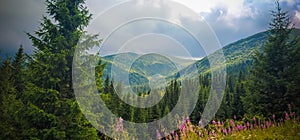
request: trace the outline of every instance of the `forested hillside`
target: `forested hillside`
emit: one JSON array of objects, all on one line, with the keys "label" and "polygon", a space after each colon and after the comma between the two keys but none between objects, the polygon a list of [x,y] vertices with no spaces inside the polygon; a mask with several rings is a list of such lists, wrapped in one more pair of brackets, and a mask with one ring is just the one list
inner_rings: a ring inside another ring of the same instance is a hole
[{"label": "forested hillside", "polygon": [[[225,46],[220,51],[223,51],[226,61],[227,62],[223,65],[226,66],[227,70],[228,73],[234,75],[238,75],[239,71],[246,72],[250,69],[253,60],[253,56],[255,56],[255,52],[257,51],[261,52],[265,46],[267,41],[270,34],[270,31],[266,31],[264,32],[258,33],[252,36],[240,40]],[[210,55],[195,63],[198,69],[199,74],[205,74],[210,72],[211,66],[210,68],[208,57],[214,58],[219,51],[218,51]],[[290,35],[290,39],[300,36],[300,29],[293,29]],[[189,73],[185,71],[190,71],[191,67],[191,66],[182,70],[182,73]]]}]

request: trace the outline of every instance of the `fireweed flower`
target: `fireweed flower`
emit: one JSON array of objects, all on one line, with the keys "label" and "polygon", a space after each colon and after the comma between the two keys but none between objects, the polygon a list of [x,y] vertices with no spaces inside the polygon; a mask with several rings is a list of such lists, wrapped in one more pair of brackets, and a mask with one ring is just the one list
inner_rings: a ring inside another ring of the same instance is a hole
[{"label": "fireweed flower", "polygon": [[227,134],[227,130],[224,128],[222,128],[222,131],[225,136]]},{"label": "fireweed flower", "polygon": [[238,125],[237,128],[239,131],[243,130],[243,126],[242,125]]},{"label": "fireweed flower", "polygon": [[118,124],[116,127],[116,131],[118,132],[122,129],[121,128]]},{"label": "fireweed flower", "polygon": [[186,128],[184,123],[182,123],[180,129],[180,130],[184,131],[185,129]]},{"label": "fireweed flower", "polygon": [[229,135],[231,132],[231,130],[229,126],[228,127],[228,131],[227,131]]},{"label": "fireweed flower", "polygon": [[200,132],[198,132],[198,136],[201,137],[203,137],[203,134]]},{"label": "fireweed flower", "polygon": [[243,128],[247,130],[247,127],[245,123],[243,127],[245,127]]},{"label": "fireweed flower", "polygon": [[247,126],[250,127],[250,123],[248,122],[247,121]]},{"label": "fireweed flower", "polygon": [[190,122],[190,118],[188,116],[186,120],[189,124]]},{"label": "fireweed flower", "polygon": [[117,124],[116,129],[117,133],[118,132],[123,130],[123,120],[120,116],[119,121]]},{"label": "fireweed flower", "polygon": [[159,131],[157,130],[156,129],[157,139],[161,139],[162,137]]},{"label": "fireweed flower", "polygon": [[179,137],[177,133],[176,132],[175,140],[179,140]]},{"label": "fireweed flower", "polygon": [[171,132],[172,136],[176,133],[174,131]]},{"label": "fireweed flower", "polygon": [[217,123],[213,120],[212,123],[214,125]]},{"label": "fireweed flower", "polygon": [[288,120],[289,120],[289,115],[286,111],[285,113],[285,119]]},{"label": "fireweed flower", "polygon": [[218,121],[218,125],[221,126],[222,125],[220,121]]},{"label": "fireweed flower", "polygon": [[119,119],[119,123],[123,123],[123,120],[121,116]]},{"label": "fireweed flower", "polygon": [[235,126],[235,124],[233,120],[230,120],[230,124],[233,126]]}]

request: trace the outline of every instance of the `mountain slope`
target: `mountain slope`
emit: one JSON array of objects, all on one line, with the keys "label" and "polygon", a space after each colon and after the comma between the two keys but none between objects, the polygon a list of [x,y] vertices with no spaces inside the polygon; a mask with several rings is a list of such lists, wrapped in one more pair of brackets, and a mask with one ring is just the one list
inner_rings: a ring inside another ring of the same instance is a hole
[{"label": "mountain slope", "polygon": [[[194,60],[182,59],[177,57],[165,56],[157,54],[152,53],[143,55],[129,52],[130,53],[123,53],[102,57],[102,61],[106,62],[106,66],[104,70],[104,78],[107,76],[114,78],[115,82],[122,81],[123,86],[129,86],[134,87],[136,92],[141,89],[144,92],[150,88],[149,84],[150,80],[154,77],[168,77],[184,68],[189,65],[194,63],[196,61]],[[162,83],[155,83],[162,85]]]},{"label": "mountain slope", "polygon": [[[265,45],[268,39],[269,32],[265,31],[240,40],[236,42],[230,44],[222,48],[222,50],[219,50],[214,53],[209,55],[209,57],[216,59],[217,55],[220,51],[224,51],[223,52],[226,62],[223,66],[226,66],[227,70],[227,73],[235,75],[239,73],[239,71],[247,71],[247,69],[251,66],[252,62],[252,55],[253,57],[255,51],[261,51]],[[180,72],[181,73],[188,74],[183,76],[184,77],[189,77],[188,72],[189,74],[192,69],[192,65],[196,65],[198,70],[198,73],[205,74],[209,73],[212,68],[210,68],[210,63],[209,65],[208,57],[206,57],[201,60],[200,60],[193,64],[187,67]],[[292,32],[291,37],[293,37],[300,36],[300,29],[296,29]]]},{"label": "mountain slope", "polygon": [[[207,57],[210,57],[218,60],[217,55],[222,50],[225,57],[226,62],[221,66],[226,66],[227,73],[233,75],[237,75],[240,71],[247,72],[249,68],[252,64],[252,57],[255,51],[261,51],[265,45],[268,39],[269,32],[265,31],[240,40],[225,46],[223,48],[196,62],[192,60],[186,60],[174,57],[169,60],[167,59],[169,58],[158,55],[153,54],[143,55],[132,53],[125,53],[107,56],[102,58],[107,64],[104,73],[105,76],[118,75],[122,75],[130,73],[129,80],[131,82],[126,82],[122,83],[126,86],[131,85],[137,86],[138,85],[144,86],[149,84],[150,77],[156,74],[160,74],[168,79],[177,78],[193,78],[191,74],[194,69],[194,66],[196,66],[199,74],[207,74],[211,72],[210,64]],[[291,37],[300,36],[300,29],[296,29],[292,32]],[[135,61],[131,65],[130,67],[128,63]],[[116,58],[123,58],[115,61]],[[180,76],[178,73],[185,74]],[[114,70],[112,72],[111,70],[113,66]],[[176,61],[172,62],[169,61]]]}]

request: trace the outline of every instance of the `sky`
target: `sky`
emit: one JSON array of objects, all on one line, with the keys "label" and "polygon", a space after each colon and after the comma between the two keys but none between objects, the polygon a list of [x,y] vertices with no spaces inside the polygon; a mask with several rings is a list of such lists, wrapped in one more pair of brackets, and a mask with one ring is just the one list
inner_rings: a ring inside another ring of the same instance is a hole
[{"label": "sky", "polygon": [[[105,40],[101,49],[102,55],[107,55],[122,51],[144,51],[144,53],[154,51],[169,52],[177,56],[186,57],[200,58],[204,56],[208,53],[205,49],[197,47],[197,41],[181,28],[183,25],[196,34],[200,33],[205,35],[206,25],[200,26],[197,18],[201,17],[201,21],[205,21],[216,36],[221,46],[224,46],[238,40],[268,29],[269,20],[271,20],[270,11],[275,8],[275,4],[274,0],[182,0],[175,0],[170,2],[166,0],[133,0],[131,3],[124,0],[86,0],[86,6],[93,15],[93,19],[90,26],[85,29],[94,33],[99,33]],[[27,53],[32,53],[33,48],[31,42],[26,35],[25,32],[33,33],[38,29],[43,15],[47,16],[45,2],[41,0],[0,0],[0,46],[1,54],[10,54],[15,53],[21,43]],[[279,0],[283,10],[288,11],[292,21],[296,28],[300,28],[300,1],[296,0]],[[166,21],[150,20],[138,20],[131,23],[126,22],[131,18],[146,16],[157,15],[167,20]],[[179,4],[172,5],[174,2]],[[189,55],[185,55],[187,51]],[[167,21],[172,21],[174,24]]]}]

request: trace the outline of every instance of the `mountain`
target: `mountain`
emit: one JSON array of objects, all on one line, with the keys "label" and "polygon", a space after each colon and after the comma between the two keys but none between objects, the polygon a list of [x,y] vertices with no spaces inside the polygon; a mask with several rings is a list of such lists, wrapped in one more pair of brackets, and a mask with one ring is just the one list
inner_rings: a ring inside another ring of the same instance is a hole
[{"label": "mountain", "polygon": [[[106,62],[106,66],[104,70],[104,77],[108,76],[114,78],[115,82],[122,81],[123,85],[127,86],[132,85],[130,86],[134,88],[133,91],[137,92],[141,91],[146,92],[150,87],[149,83],[155,83],[156,85],[160,85],[164,84],[158,81],[164,77],[168,77],[195,62],[195,60],[184,59],[177,57],[169,56],[165,56],[158,54],[150,53],[145,55],[130,52],[126,53],[123,53],[112,55],[102,57],[102,61]],[[151,82],[151,80],[156,80],[156,82]]]},{"label": "mountain", "polygon": [[[218,60],[217,55],[222,50],[225,57],[226,62],[221,66],[226,66],[227,73],[231,75],[237,75],[240,71],[247,72],[249,68],[252,64],[252,57],[255,51],[261,51],[265,45],[268,39],[270,33],[269,31],[265,31],[240,40],[225,46],[221,49],[198,61],[192,60],[182,59],[178,57],[163,56],[156,54],[150,54],[144,55],[133,53],[124,53],[107,56],[102,58],[107,64],[104,73],[105,76],[110,75],[118,76],[130,73],[129,74],[129,81],[123,81],[124,86],[140,86],[147,89],[149,88],[149,82],[154,74],[160,74],[157,76],[167,77],[167,80],[175,78],[191,78],[195,66],[196,66],[199,74],[209,74],[211,70],[216,68],[211,68],[208,59],[208,57]],[[292,32],[291,37],[300,36],[300,29],[296,29]],[[183,73],[184,75],[179,76],[179,73]],[[114,74],[109,74],[111,72]]]},{"label": "mountain", "polygon": [[[217,54],[221,52],[222,50],[226,61],[222,66],[226,66],[227,72],[227,73],[232,75],[236,75],[241,71],[246,72],[248,69],[252,64],[252,58],[256,50],[257,51],[261,51],[265,45],[268,39],[269,31],[265,31],[240,40],[225,46],[222,49],[215,52],[191,65],[180,71],[180,73],[188,74],[183,76],[184,77],[189,77],[189,73],[193,70],[193,66],[196,65],[199,74],[205,74],[209,73],[211,69],[215,69],[214,68],[210,68],[210,63],[209,65],[208,57],[213,58],[217,60]],[[294,37],[300,36],[300,29],[295,29],[291,34],[292,39]],[[297,44],[300,45],[300,42]]]}]

